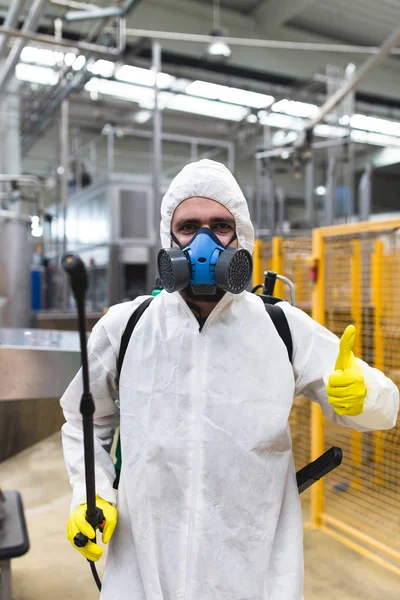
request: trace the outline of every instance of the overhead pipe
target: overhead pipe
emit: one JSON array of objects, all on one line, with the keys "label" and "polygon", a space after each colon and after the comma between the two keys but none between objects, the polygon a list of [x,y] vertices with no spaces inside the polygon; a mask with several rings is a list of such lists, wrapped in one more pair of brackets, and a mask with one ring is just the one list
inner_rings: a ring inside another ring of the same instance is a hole
[{"label": "overhead pipe", "polygon": [[[21,36],[13,46],[5,61],[3,68],[0,73],[0,91],[4,88],[13,74],[23,48],[26,44],[25,40]],[[30,10],[21,30],[22,33],[26,33],[31,30],[34,30],[37,26],[41,17],[45,10],[49,0],[34,0]]]},{"label": "overhead pipe", "polygon": [[107,18],[122,17],[126,15],[136,4],[136,6],[143,0],[125,0],[124,4],[119,8],[114,6],[96,10],[86,10],[88,11],[81,10],[68,12],[64,17],[66,21],[74,21],[89,20]]},{"label": "overhead pipe", "polygon": [[[19,16],[24,6],[25,0],[14,0],[11,5],[7,13],[4,23],[4,27],[14,28],[17,24]],[[7,40],[8,35],[2,35],[0,39],[0,59],[4,57]]]},{"label": "overhead pipe", "polygon": [[37,176],[31,175],[4,174],[0,174],[0,182],[10,182],[15,181],[19,182],[23,184],[41,186],[41,180]]},{"label": "overhead pipe", "polygon": [[[232,151],[233,142],[211,138],[192,136],[181,134],[173,134],[162,132],[161,135],[163,141],[168,141],[191,144],[194,139],[197,145],[201,145],[210,146],[215,145],[219,147],[225,148],[229,151]],[[141,130],[130,127],[118,127],[117,129],[123,133],[123,135],[140,137],[145,138],[153,138],[153,131]]]},{"label": "overhead pipe", "polygon": [[[68,203],[68,170],[69,166],[68,162],[69,152],[69,100],[63,100],[61,106],[59,128],[60,156],[59,154],[60,164],[59,184],[61,216],[63,225],[62,232],[62,238],[61,242],[62,256],[65,255],[67,247],[67,225]],[[62,280],[62,307],[64,311],[67,309],[68,291],[67,279],[65,275]],[[58,230],[58,236],[61,234]],[[58,248],[61,246],[58,243]]]},{"label": "overhead pipe", "polygon": [[[283,152],[287,152],[289,156],[296,153],[296,149],[292,146],[283,146],[281,147],[274,147],[269,149],[256,152],[255,157],[256,159],[269,158],[277,158],[281,157]],[[349,137],[344,137],[342,138],[335,139],[330,139],[318,142],[312,143],[310,148],[313,150],[319,150],[339,146],[343,146],[349,143]]]},{"label": "overhead pipe", "polygon": [[[61,83],[57,88],[54,94],[42,99],[41,105],[38,110],[41,118],[25,135],[22,140],[23,152],[26,153],[35,141],[37,135],[40,135],[46,128],[49,122],[61,104],[68,96],[71,91],[84,86],[87,80],[92,75],[86,70],[80,70],[66,84],[64,80],[65,72],[64,70]],[[112,49],[103,47],[107,52],[108,59],[111,55],[115,57],[121,56],[125,48],[125,42],[124,31],[125,20],[121,18],[117,20],[118,28],[117,36],[118,44],[117,49]],[[87,37],[88,42],[81,42],[78,44],[85,46],[86,51],[90,47],[92,53],[101,56],[101,53],[95,50],[97,46],[90,41],[97,38],[102,28],[103,20],[97,21],[94,27]]]},{"label": "overhead pipe", "polygon": [[[65,86],[63,80],[56,89],[54,95],[45,101],[41,115],[41,120],[39,125],[29,130],[27,135],[23,139],[26,152],[36,140],[35,135],[42,133],[47,126],[61,102],[68,97],[69,93],[74,89],[78,89],[84,85],[85,79],[79,71]],[[105,28],[111,17],[106,17],[102,16],[95,23],[93,27],[86,37],[86,41],[79,43],[78,49],[92,53],[98,56],[102,55],[101,51],[99,52],[92,43],[100,34]],[[117,46],[116,50],[107,48],[107,55],[118,57],[124,52],[126,47],[125,28],[125,20],[121,15],[117,20]]]},{"label": "overhead pipe", "polygon": [[373,164],[367,164],[367,165],[361,177],[359,184],[358,192],[359,214],[359,221],[368,221],[371,213],[372,203],[372,180],[374,169]]},{"label": "overhead pipe", "polygon": [[154,95],[152,139],[152,186],[151,211],[150,217],[151,221],[151,238],[150,257],[147,275],[147,281],[148,289],[151,289],[156,279],[157,272],[156,268],[159,246],[157,242],[157,236],[158,216],[160,212],[162,177],[162,112],[160,106],[159,72],[161,72],[162,60],[162,50],[159,42],[153,40],[152,47],[152,69],[154,73]]},{"label": "overhead pipe", "polygon": [[330,97],[326,101],[319,110],[317,115],[308,122],[305,129],[309,131],[313,129],[318,124],[352,91],[358,86],[365,77],[383,61],[385,57],[391,53],[396,44],[400,42],[400,27],[392,33],[382,45],[377,53],[372,57],[367,59],[363,64],[346,83],[342,86]]},{"label": "overhead pipe", "polygon": [[50,0],[50,3],[55,5],[82,10],[98,10],[98,5],[88,3],[84,2],[80,2],[75,0]]},{"label": "overhead pipe", "polygon": [[[355,54],[379,54],[382,49],[378,46],[367,46],[324,43],[283,41],[252,38],[243,38],[224,36],[223,39],[228,45],[235,46],[242,46],[263,48],[291,50],[300,51],[298,50],[321,52],[354,53]],[[165,40],[208,44],[215,41],[215,37],[209,35],[151,30],[128,28],[126,34],[130,37],[136,37],[140,38],[145,37],[157,40]],[[400,48],[393,48],[389,51],[393,54],[400,54]]]},{"label": "overhead pipe", "polygon": [[[9,28],[10,27],[0,26],[0,34],[4,34],[7,36],[18,38],[22,38],[22,40],[30,40],[38,42],[42,44],[54,46],[71,50],[75,49],[82,52],[88,52],[97,54],[103,57],[118,57],[123,50],[124,46],[117,45],[119,46],[112,48],[83,41],[76,41],[64,39],[60,39],[49,35],[41,34]],[[15,65],[19,59],[19,54],[15,62]]]}]

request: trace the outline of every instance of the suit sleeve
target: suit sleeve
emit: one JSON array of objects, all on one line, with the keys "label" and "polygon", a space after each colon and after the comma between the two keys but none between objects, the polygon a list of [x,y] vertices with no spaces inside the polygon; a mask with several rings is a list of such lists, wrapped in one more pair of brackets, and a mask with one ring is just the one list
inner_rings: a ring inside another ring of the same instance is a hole
[{"label": "suit sleeve", "polygon": [[302,311],[285,302],[280,304],[286,315],[292,336],[293,344],[293,365],[296,388],[296,394],[302,394],[319,403],[325,416],[334,422],[361,431],[390,429],[396,425],[399,406],[399,391],[395,384],[379,370],[371,367],[365,362],[357,358],[363,373],[367,390],[363,412],[359,415],[353,417],[339,416],[329,402],[325,388],[330,374],[333,372],[335,363],[339,350],[339,338],[324,327],[319,324]]}]

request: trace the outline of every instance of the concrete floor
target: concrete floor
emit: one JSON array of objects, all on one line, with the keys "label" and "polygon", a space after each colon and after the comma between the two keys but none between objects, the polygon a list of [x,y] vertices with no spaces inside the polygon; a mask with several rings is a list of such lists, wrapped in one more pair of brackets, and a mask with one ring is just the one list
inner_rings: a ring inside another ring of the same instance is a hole
[{"label": "concrete floor", "polygon": [[[65,529],[68,516],[71,494],[62,455],[60,436],[56,434],[0,464],[0,484],[3,489],[16,489],[20,491],[24,502],[31,548],[25,556],[12,561],[13,579],[13,595],[16,600],[53,600],[57,598],[64,600],[96,600],[99,596],[92,578],[88,564],[82,556],[74,550],[65,537]],[[400,578],[359,555],[323,533],[316,531],[305,531],[305,565],[306,575],[305,600],[398,600],[400,596]],[[99,569],[100,576],[105,562],[101,559]]]}]

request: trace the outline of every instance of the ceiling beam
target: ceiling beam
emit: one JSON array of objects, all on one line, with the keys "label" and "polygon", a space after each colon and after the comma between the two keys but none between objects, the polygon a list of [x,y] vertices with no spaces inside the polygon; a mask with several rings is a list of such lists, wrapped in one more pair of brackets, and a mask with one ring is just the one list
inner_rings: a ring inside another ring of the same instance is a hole
[{"label": "ceiling beam", "polygon": [[315,0],[269,0],[262,3],[259,8],[255,11],[254,15],[259,23],[265,26],[265,30],[269,31],[277,27],[280,27],[297,15],[301,13],[304,9],[313,4]]}]

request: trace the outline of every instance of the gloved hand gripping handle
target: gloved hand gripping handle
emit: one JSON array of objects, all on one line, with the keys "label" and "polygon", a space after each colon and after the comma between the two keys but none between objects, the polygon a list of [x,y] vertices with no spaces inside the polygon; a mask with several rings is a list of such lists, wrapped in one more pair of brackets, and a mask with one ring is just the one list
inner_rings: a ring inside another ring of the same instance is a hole
[{"label": "gloved hand gripping handle", "polygon": [[[100,528],[104,525],[103,511],[96,507],[95,473],[94,454],[93,417],[95,406],[90,389],[87,350],[85,306],[85,297],[88,286],[88,279],[85,267],[81,259],[75,253],[66,253],[62,259],[62,266],[69,276],[71,287],[77,306],[83,381],[83,393],[81,398],[80,409],[83,420],[84,454],[85,464],[85,476],[87,505],[86,520],[92,525],[93,529]],[[83,547],[87,544],[88,538],[79,532],[74,539],[75,546]]]}]

